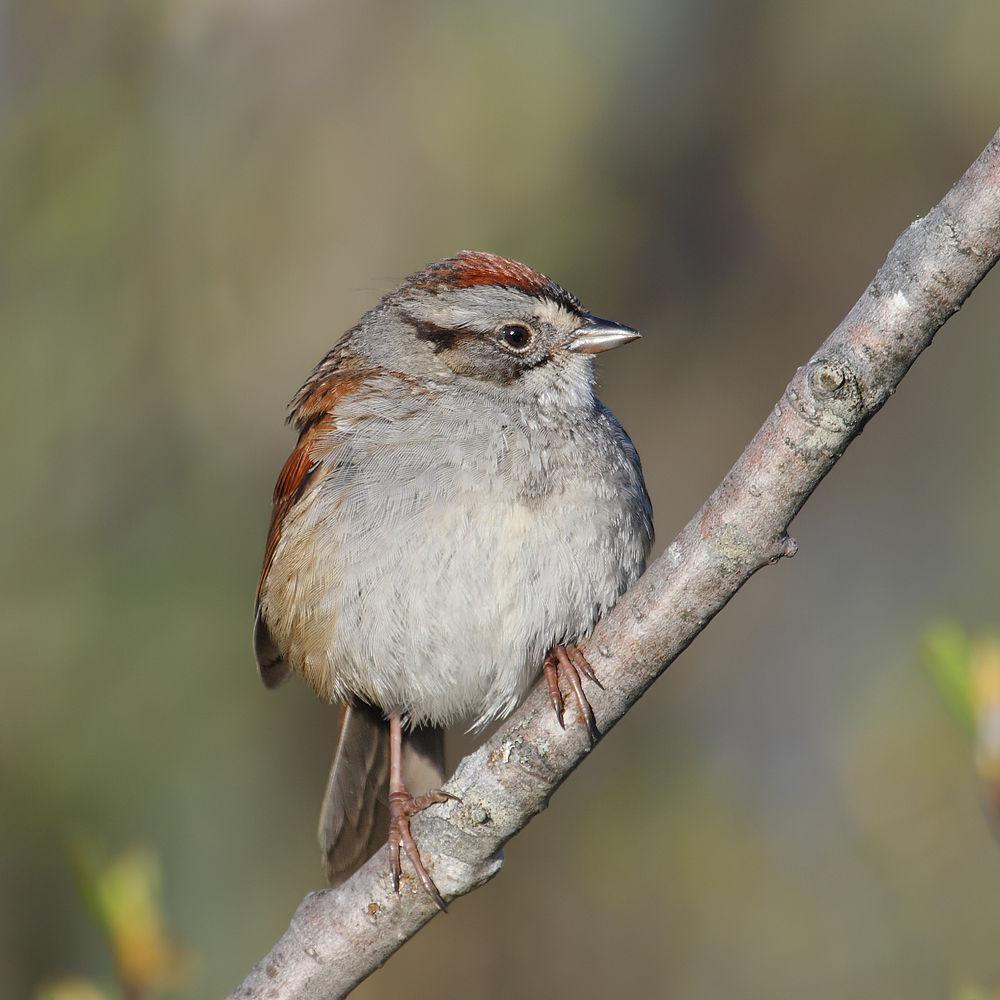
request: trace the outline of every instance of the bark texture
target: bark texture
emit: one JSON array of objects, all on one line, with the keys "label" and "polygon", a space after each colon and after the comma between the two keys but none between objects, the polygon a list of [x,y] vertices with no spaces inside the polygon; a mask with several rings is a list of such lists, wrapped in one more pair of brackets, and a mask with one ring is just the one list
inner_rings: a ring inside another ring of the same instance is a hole
[{"label": "bark texture", "polygon": [[[588,689],[600,729],[606,733],[757,570],[795,552],[796,544],[786,531],[798,511],[870,418],[882,407],[942,324],[958,309],[1000,256],[1000,132],[936,207],[901,234],[875,278],[847,316],[807,363],[800,367],[765,422],[719,486],[662,555],[597,628],[585,651],[607,690]],[[502,846],[546,806],[552,794],[591,750],[582,724],[559,729],[542,683],[486,743],[461,762],[445,789],[463,801],[434,807],[414,820],[414,832],[432,875],[445,898],[451,900],[485,883],[500,869]],[[409,872],[398,898],[392,893],[386,851],[381,851],[341,887],[308,895],[292,918],[290,928],[230,997],[248,1000],[325,1000],[346,995],[437,913],[435,906]]]}]

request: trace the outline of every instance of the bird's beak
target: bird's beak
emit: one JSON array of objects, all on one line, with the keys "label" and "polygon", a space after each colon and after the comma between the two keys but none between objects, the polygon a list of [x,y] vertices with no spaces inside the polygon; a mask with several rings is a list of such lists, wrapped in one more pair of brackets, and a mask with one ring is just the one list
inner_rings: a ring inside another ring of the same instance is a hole
[{"label": "bird's beak", "polygon": [[567,350],[575,353],[594,354],[609,350],[640,338],[641,334],[633,328],[591,315],[586,313],[585,322],[577,330],[573,339],[566,346]]}]

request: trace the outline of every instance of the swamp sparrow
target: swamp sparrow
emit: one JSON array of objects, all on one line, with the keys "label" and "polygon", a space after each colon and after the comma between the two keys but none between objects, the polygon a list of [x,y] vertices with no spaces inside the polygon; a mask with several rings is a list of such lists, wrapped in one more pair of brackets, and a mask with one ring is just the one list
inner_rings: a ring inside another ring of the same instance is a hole
[{"label": "swamp sparrow", "polygon": [[345,713],[320,820],[320,839],[329,879],[341,882],[388,838],[392,876],[398,892],[403,848],[426,890],[444,907],[410,834],[409,817],[448,795],[436,790],[414,797],[409,790],[443,780],[443,726],[468,719],[476,728],[509,714],[541,669],[560,723],[564,712],[560,678],[568,684],[592,735],[597,729],[580,678],[597,679],[577,645],[643,571],[652,541],[651,509],[635,447],[615,417],[595,396],[594,355],[638,338],[636,330],[590,315],[573,295],[528,266],[487,253],[467,251],[415,273],[362,318],[321,361],[291,403],[290,419],[300,436],[278,479],[257,599],[253,643],[262,681],[273,688],[291,671],[301,674],[323,701],[345,703]]}]

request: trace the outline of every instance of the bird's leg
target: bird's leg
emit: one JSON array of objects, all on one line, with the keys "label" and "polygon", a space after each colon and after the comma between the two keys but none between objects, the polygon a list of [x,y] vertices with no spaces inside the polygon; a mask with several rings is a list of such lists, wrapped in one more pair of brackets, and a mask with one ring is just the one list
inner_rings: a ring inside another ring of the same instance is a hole
[{"label": "bird's leg", "polygon": [[544,661],[543,671],[552,705],[560,725],[566,728],[563,717],[564,709],[564,702],[559,683],[560,674],[565,677],[571,688],[592,743],[600,736],[592,708],[583,689],[581,675],[604,689],[583,653],[574,644],[559,644],[554,646]]},{"label": "bird's leg", "polygon": [[433,804],[452,800],[459,801],[457,797],[440,790],[433,790],[415,798],[405,787],[402,777],[402,722],[400,714],[390,714],[388,718],[390,737],[390,767],[388,803],[390,820],[388,843],[390,858],[390,867],[394,891],[398,894],[400,890],[401,868],[401,847],[404,849],[424,888],[441,910],[446,910],[445,902],[423,864],[416,844],[410,830],[410,818]]}]

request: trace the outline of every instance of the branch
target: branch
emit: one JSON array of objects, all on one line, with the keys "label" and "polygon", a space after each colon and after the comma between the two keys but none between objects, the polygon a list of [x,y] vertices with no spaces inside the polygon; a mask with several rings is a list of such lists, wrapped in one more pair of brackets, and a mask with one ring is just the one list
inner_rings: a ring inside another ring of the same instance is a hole
[{"label": "branch", "polygon": [[[881,408],[940,327],[959,307],[1000,257],[1000,131],[937,207],[901,234],[889,256],[850,313],[794,377],[766,421],[719,486],[664,553],[596,629],[585,650],[607,689],[590,693],[600,730],[606,733],[757,570],[797,550],[786,528],[865,423]],[[501,847],[545,807],[553,793],[590,751],[583,725],[559,729],[542,685],[536,685],[514,715],[478,750],[463,760],[445,788],[463,801],[436,807],[414,820],[414,833],[444,898],[453,899],[487,882],[502,866]],[[316,1000],[345,996],[436,914],[435,904],[410,877],[399,898],[392,893],[385,853],[379,852],[344,885],[306,896],[284,935],[230,998]]]}]

